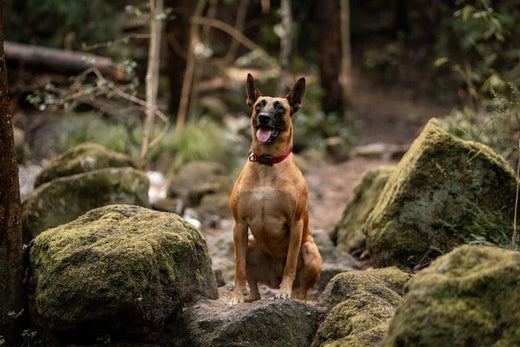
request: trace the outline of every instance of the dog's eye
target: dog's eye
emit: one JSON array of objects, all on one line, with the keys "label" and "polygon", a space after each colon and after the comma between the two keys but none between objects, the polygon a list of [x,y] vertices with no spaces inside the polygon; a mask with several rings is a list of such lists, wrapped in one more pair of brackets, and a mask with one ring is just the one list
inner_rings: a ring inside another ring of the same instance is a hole
[{"label": "dog's eye", "polygon": [[275,108],[277,112],[281,113],[285,112],[285,110],[284,106],[280,103],[276,102],[278,103],[275,103]]},{"label": "dog's eye", "polygon": [[264,100],[260,101],[260,102],[256,104],[255,109],[258,110],[259,110],[265,106],[266,102],[267,101]]}]

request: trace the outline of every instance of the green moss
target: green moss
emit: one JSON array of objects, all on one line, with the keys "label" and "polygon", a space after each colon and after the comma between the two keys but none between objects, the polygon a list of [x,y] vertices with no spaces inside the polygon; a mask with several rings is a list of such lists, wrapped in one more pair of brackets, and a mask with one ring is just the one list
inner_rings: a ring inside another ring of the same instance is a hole
[{"label": "green moss", "polygon": [[366,172],[356,185],[352,197],[349,201],[343,213],[342,217],[331,233],[331,237],[339,247],[345,247],[349,252],[362,247],[365,245],[365,236],[363,233],[363,226],[368,216],[374,207],[390,175],[393,171],[395,167],[383,166],[367,172]]},{"label": "green moss", "polygon": [[157,212],[131,205],[113,205],[93,210],[72,222],[42,233],[31,243],[30,256],[32,274],[29,287],[30,312],[36,319],[36,324],[44,330],[67,340],[73,335],[92,337],[108,334],[139,335],[161,327],[167,318],[184,305],[202,295],[216,298],[217,292],[206,245],[200,233],[180,217],[169,213]]},{"label": "green moss", "polygon": [[24,240],[28,242],[42,231],[70,221],[90,210],[105,205],[117,203],[125,203],[148,207],[148,179],[144,172],[127,167],[128,168],[106,168],[66,177],[57,178],[38,187],[35,191],[25,198],[22,204],[22,222],[24,234]]},{"label": "green moss", "polygon": [[90,143],[84,143],[70,149],[54,159],[43,169],[36,179],[35,184],[36,187],[42,184],[50,181],[56,178],[68,176],[103,168],[118,167],[132,167],[136,168],[136,165],[127,155],[113,151],[108,150],[104,147],[98,144]]},{"label": "green moss", "polygon": [[[509,232],[512,224],[516,181],[514,173],[506,161],[484,145],[455,138],[442,130],[435,120],[431,120],[403,158],[390,178],[365,225],[368,247],[378,266],[382,266],[394,264],[405,267],[412,267],[423,264],[461,244],[473,241],[476,222],[479,226],[478,234],[490,240],[496,239],[496,233]],[[493,215],[493,222],[487,225],[479,222],[488,219]]]},{"label": "green moss", "polygon": [[390,320],[402,300],[398,292],[401,292],[405,282],[409,279],[409,275],[396,268],[387,268],[368,271],[356,271],[343,273],[336,276],[331,280],[324,291],[322,304],[328,308],[329,312],[317,332],[312,346],[334,346],[338,345],[353,346],[378,346],[385,335]]},{"label": "green moss", "polygon": [[369,293],[357,293],[350,298],[342,302],[334,307],[319,328],[312,346],[378,346],[385,335],[390,319],[395,312],[396,308],[391,304],[376,295]]},{"label": "green moss", "polygon": [[508,251],[495,247],[466,245],[458,248],[434,261],[429,267],[415,275],[408,285],[409,292],[405,295],[403,302],[391,323],[389,332],[383,344],[385,346],[464,346],[470,345],[487,346],[514,346],[520,341],[520,332],[517,328],[517,323],[520,319],[520,310],[518,304],[520,297],[518,289],[520,282],[520,256],[518,252]]}]

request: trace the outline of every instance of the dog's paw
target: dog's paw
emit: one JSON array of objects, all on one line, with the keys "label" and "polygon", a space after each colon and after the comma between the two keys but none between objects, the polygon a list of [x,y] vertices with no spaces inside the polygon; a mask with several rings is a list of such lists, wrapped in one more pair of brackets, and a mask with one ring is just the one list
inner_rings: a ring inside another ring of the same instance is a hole
[{"label": "dog's paw", "polygon": [[240,303],[244,303],[244,296],[239,297],[235,297],[235,296],[230,300],[229,305],[231,305],[232,306]]},{"label": "dog's paw", "polygon": [[277,299],[285,300],[290,298],[291,294],[284,291],[280,291],[274,296],[274,300],[275,299],[279,300]]}]

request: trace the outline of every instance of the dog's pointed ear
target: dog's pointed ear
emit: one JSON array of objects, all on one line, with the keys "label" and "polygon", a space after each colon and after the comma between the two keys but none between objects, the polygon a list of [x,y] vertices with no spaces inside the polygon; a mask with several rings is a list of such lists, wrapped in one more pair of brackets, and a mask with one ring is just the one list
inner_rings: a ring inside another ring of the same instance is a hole
[{"label": "dog's pointed ear", "polygon": [[246,102],[249,107],[251,107],[261,95],[261,94],[257,87],[256,86],[255,81],[253,77],[250,73],[248,73],[247,78],[246,90],[247,96]]},{"label": "dog's pointed ear", "polygon": [[292,115],[298,111],[302,104],[302,102],[305,92],[306,84],[305,77],[304,79],[303,77],[298,80],[294,86],[285,97],[289,102],[289,104],[291,108],[291,115]]}]

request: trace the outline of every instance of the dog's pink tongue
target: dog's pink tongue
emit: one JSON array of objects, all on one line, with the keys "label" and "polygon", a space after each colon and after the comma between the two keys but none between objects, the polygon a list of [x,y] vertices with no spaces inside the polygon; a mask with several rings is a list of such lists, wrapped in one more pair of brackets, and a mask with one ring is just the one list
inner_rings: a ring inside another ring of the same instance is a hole
[{"label": "dog's pink tongue", "polygon": [[270,129],[265,129],[259,128],[256,133],[256,136],[259,141],[263,143],[267,142],[271,136],[272,130]]}]

